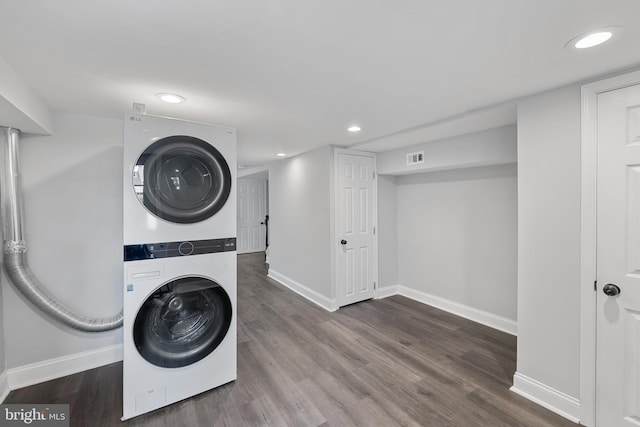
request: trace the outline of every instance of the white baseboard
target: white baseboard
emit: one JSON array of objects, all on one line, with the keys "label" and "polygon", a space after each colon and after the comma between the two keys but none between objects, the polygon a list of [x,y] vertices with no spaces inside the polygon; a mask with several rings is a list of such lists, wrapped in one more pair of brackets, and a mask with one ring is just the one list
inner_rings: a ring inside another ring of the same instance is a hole
[{"label": "white baseboard", "polygon": [[393,285],[389,286],[381,287],[375,290],[374,294],[374,298],[376,299],[380,299],[389,297],[398,294],[400,285]]},{"label": "white baseboard", "polygon": [[378,289],[378,298],[385,298],[397,294],[443,310],[512,335],[517,335],[517,323],[512,320],[487,312],[449,300],[417,290],[400,285],[395,285]]},{"label": "white baseboard", "polygon": [[510,390],[542,406],[575,423],[579,423],[580,409],[580,401],[577,399],[554,389],[538,381],[516,372],[513,379],[514,383]]},{"label": "white baseboard", "polygon": [[338,309],[337,300],[328,298],[314,290],[272,269],[268,269],[268,277],[274,280],[297,293],[305,298],[330,312],[336,311]]},{"label": "white baseboard", "polygon": [[0,403],[4,402],[10,391],[8,380],[7,372],[6,370],[0,374]]},{"label": "white baseboard", "polygon": [[24,387],[62,377],[116,362],[121,361],[123,357],[123,348],[122,344],[117,344],[97,349],[73,354],[43,361],[10,369],[7,371],[8,385],[9,389],[13,390]]},{"label": "white baseboard", "polygon": [[418,301],[479,323],[512,335],[517,335],[517,323],[512,320],[481,310],[471,307],[427,293],[403,286],[399,286],[398,294]]}]

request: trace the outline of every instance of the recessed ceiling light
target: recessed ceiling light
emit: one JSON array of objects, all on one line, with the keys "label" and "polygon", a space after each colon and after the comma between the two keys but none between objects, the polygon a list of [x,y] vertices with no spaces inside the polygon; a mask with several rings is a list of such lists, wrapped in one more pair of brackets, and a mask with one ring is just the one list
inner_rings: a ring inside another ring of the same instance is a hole
[{"label": "recessed ceiling light", "polygon": [[577,36],[570,40],[566,45],[566,47],[577,49],[585,49],[597,46],[606,42],[618,34],[622,31],[622,27],[618,26],[613,26],[611,27],[601,28],[601,29]]},{"label": "recessed ceiling light", "polygon": [[347,130],[350,132],[357,132],[361,131],[361,128],[359,126],[353,125],[355,126],[350,126]]},{"label": "recessed ceiling light", "polygon": [[576,42],[574,46],[579,49],[589,48],[596,46],[605,42],[611,38],[613,34],[608,31],[599,31],[601,32],[592,33],[580,39]]},{"label": "recessed ceiling light", "polygon": [[176,94],[166,93],[157,93],[156,96],[162,101],[166,103],[174,104],[178,104],[186,102],[186,98]]},{"label": "recessed ceiling light", "polygon": [[277,153],[276,156],[280,157],[284,157],[287,155],[284,153]]}]

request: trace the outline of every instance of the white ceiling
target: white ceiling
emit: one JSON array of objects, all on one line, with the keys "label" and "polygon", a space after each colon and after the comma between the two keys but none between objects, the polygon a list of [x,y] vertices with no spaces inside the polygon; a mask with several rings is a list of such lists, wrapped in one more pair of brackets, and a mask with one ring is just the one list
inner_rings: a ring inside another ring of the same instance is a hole
[{"label": "white ceiling", "polygon": [[[509,100],[640,63],[640,0],[323,0],[189,0],[120,0],[98,1],[74,0],[0,0],[0,54],[52,109],[115,117],[131,109],[132,102],[146,103],[148,113],[237,127],[239,163],[251,166],[275,160],[276,151],[294,155],[325,144],[351,145],[377,151],[484,127],[489,127],[515,121],[515,108]],[[565,42],[579,34],[612,24],[625,27],[621,37],[586,52],[564,49]],[[165,105],[153,96],[158,92],[175,92],[189,99],[184,105]],[[364,130],[356,135],[346,132],[347,125],[359,124]]]}]

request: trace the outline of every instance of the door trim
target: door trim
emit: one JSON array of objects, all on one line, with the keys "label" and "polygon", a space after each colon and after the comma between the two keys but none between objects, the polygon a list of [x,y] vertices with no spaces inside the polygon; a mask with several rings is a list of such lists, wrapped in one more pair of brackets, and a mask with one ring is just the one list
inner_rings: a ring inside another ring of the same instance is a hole
[{"label": "door trim", "polygon": [[338,274],[337,270],[338,258],[338,254],[336,243],[343,237],[338,235],[339,214],[338,209],[339,204],[338,177],[339,172],[337,167],[339,154],[355,155],[373,158],[373,171],[375,175],[373,182],[373,225],[375,229],[374,238],[374,252],[373,257],[374,265],[373,270],[374,288],[373,299],[378,298],[379,281],[378,272],[378,237],[379,233],[378,224],[378,190],[377,167],[377,159],[375,153],[348,149],[334,148],[332,170],[333,168],[332,179],[333,181],[331,185],[333,196],[331,199],[333,203],[332,209],[333,213],[331,220],[331,233],[333,240],[331,243],[332,275],[333,279],[332,290],[332,298],[337,299]]},{"label": "door trim", "polygon": [[596,174],[597,146],[596,136],[597,106],[597,96],[602,93],[634,85],[640,83],[640,71],[606,79],[582,86],[581,93],[581,250],[580,293],[581,314],[580,349],[580,423],[586,426],[595,426],[596,416],[596,312],[596,293],[593,288],[596,278],[596,215],[597,209],[596,188],[597,178]]}]

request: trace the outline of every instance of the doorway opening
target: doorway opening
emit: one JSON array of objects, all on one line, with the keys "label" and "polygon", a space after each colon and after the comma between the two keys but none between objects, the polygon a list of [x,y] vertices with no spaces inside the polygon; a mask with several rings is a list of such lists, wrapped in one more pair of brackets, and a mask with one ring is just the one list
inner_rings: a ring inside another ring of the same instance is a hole
[{"label": "doorway opening", "polygon": [[266,262],[268,262],[269,232],[269,174],[268,170],[258,172],[239,177],[237,181],[238,192],[237,225],[237,246],[238,254],[243,254],[261,252],[265,252]]}]

